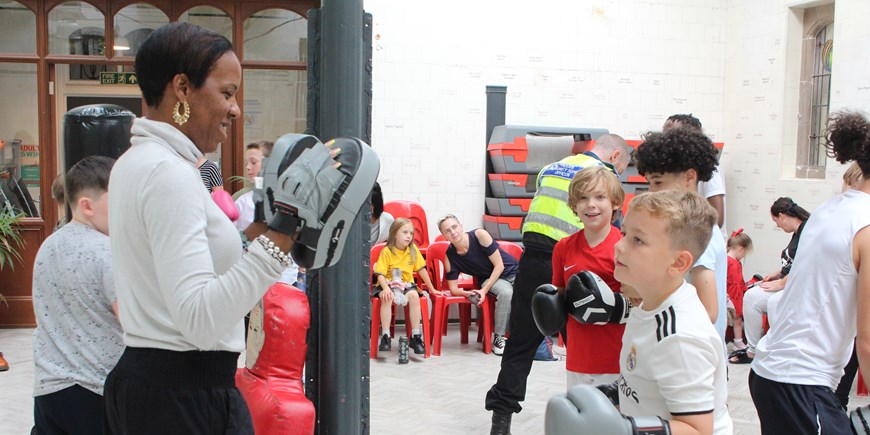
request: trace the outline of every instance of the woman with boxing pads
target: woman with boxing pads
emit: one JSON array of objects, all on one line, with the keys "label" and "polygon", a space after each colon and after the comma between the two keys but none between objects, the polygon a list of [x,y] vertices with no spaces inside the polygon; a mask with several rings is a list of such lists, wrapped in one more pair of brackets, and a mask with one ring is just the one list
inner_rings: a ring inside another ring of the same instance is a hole
[{"label": "woman with boxing pads", "polygon": [[[342,138],[325,145],[315,138],[300,135],[284,149],[282,172],[272,181],[269,229],[254,239],[246,254],[239,249],[239,235],[232,223],[209,196],[194,163],[229,140],[228,129],[241,113],[235,96],[241,84],[242,69],[230,42],[219,34],[188,23],[169,23],[152,32],[137,51],[135,67],[148,115],[133,121],[131,147],[115,164],[111,178],[109,227],[125,351],[105,382],[105,432],[131,434],[181,433],[254,433],[249,410],[233,381],[239,354],[245,347],[242,320],[289,263],[289,254],[315,268],[331,265],[339,258],[347,232],[335,231],[358,211],[376,179],[379,164],[372,151],[358,141]],[[318,246],[320,233],[337,234],[328,246]],[[335,210],[326,211],[332,200]]]}]

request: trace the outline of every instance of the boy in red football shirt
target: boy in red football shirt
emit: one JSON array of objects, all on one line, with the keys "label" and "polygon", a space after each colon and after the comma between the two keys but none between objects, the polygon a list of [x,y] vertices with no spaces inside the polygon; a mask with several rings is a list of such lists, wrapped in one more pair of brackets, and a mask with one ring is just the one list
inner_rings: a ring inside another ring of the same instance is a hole
[{"label": "boy in red football shirt", "polygon": [[[620,292],[620,284],[614,278],[614,246],[622,237],[621,231],[612,225],[625,198],[625,193],[619,180],[612,172],[603,167],[584,168],[575,174],[569,186],[568,204],[577,215],[584,226],[582,230],[561,240],[555,245],[552,258],[553,272],[553,284],[563,296],[566,284],[571,276],[583,270],[591,271],[600,277],[616,292]],[[578,322],[572,316],[568,316],[567,327],[567,385],[569,389],[578,384],[596,385],[613,383],[618,380],[620,369],[619,358],[625,325],[619,324],[591,325]]]}]

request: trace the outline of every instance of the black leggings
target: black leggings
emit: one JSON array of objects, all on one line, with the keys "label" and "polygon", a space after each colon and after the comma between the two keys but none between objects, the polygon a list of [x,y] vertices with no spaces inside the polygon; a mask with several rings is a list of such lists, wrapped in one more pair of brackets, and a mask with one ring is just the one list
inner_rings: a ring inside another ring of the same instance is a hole
[{"label": "black leggings", "polygon": [[104,434],[253,434],[253,425],[249,411],[243,397],[235,385],[235,375],[239,353],[223,351],[193,351],[181,352],[158,349],[127,347],[119,361],[106,380],[105,392]]}]

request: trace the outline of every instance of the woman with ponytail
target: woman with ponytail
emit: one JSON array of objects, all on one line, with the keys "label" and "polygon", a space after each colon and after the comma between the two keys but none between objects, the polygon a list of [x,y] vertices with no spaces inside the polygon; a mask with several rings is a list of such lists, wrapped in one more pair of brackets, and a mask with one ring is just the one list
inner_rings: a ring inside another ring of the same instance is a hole
[{"label": "woman with ponytail", "polygon": [[734,351],[729,358],[730,363],[741,364],[750,363],[755,355],[755,347],[763,334],[763,316],[770,313],[770,300],[779,292],[784,289],[798,248],[798,243],[805,225],[811,214],[788,197],[780,197],[772,205],[770,209],[771,217],[777,227],[788,233],[793,233],[790,241],[781,254],[781,268],[765,277],[762,283],[745,292],[743,300],[744,332],[747,347]]},{"label": "woman with ponytail", "polygon": [[[848,416],[833,391],[839,381],[851,352],[854,338],[864,377],[870,380],[870,316],[866,315],[870,307],[870,183],[866,176],[856,189],[850,189],[832,198],[817,208],[805,225],[801,238],[802,253],[793,263],[775,318],[767,335],[759,341],[749,380],[751,394],[757,410],[763,434],[783,433],[796,434],[820,433],[831,434],[852,434]],[[864,174],[870,172],[870,123],[865,116],[852,112],[840,112],[829,117],[827,136],[829,155],[842,164],[855,160]],[[866,314],[858,317],[859,310]]]}]

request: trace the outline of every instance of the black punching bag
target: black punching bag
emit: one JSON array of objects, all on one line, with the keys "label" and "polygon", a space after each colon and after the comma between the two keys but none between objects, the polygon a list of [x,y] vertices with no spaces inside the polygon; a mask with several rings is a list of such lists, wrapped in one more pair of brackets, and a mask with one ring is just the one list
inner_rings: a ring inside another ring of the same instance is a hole
[{"label": "black punching bag", "polygon": [[[116,159],[130,147],[131,129],[135,117],[134,113],[123,107],[112,104],[95,104],[81,106],[68,111],[63,117],[64,125],[64,174],[68,171],[74,164],[86,157],[94,155],[110,157]],[[67,206],[67,217],[73,216]]]},{"label": "black punching bag", "polygon": [[117,158],[130,147],[131,128],[136,115],[124,107],[112,104],[97,104],[78,107],[68,111],[64,116],[64,172],[68,171],[73,165],[85,157],[95,155]]}]

